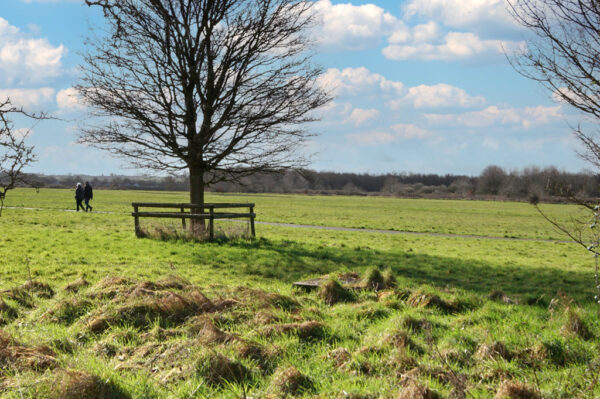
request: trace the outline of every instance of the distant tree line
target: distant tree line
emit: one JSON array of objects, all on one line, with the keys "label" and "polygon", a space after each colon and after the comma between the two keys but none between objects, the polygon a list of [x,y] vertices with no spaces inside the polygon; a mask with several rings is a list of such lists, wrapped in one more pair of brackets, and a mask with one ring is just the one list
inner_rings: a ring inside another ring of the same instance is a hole
[{"label": "distant tree line", "polygon": [[[484,169],[479,176],[426,174],[414,173],[365,174],[315,171],[309,170],[288,171],[281,174],[260,173],[242,178],[239,182],[223,182],[212,185],[209,190],[215,192],[276,193],[292,193],[338,195],[381,195],[420,198],[463,198],[468,199],[485,198],[525,200],[535,197],[544,201],[553,200],[553,187],[569,187],[570,191],[586,198],[599,198],[600,176],[589,173],[572,173],[559,170],[553,167],[542,168],[530,167],[519,170],[508,171],[498,166],[492,165]],[[72,188],[78,182],[89,181],[94,188],[144,190],[189,191],[189,179],[187,175],[158,177],[154,176],[125,176],[112,174],[107,176],[65,175],[61,176],[43,175],[35,175],[39,187]]]}]

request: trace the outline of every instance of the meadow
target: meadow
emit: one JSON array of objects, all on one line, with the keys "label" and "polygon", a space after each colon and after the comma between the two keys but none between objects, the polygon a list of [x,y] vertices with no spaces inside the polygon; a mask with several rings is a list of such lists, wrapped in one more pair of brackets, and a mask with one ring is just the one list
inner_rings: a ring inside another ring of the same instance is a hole
[{"label": "meadow", "polygon": [[[369,197],[208,194],[208,202],[256,202],[257,221],[456,235],[444,236],[305,229],[257,224],[257,238],[223,238],[201,243],[183,239],[135,238],[130,202],[188,202],[186,193],[96,190],[93,213],[65,211],[74,209],[72,190],[20,189],[10,193],[0,221],[0,323],[0,390],[2,397],[193,398],[277,398],[281,397],[344,398],[508,397],[521,398],[600,398],[598,330],[600,315],[594,300],[593,260],[584,249],[568,242],[528,204],[508,202],[421,200]],[[544,205],[545,212],[566,223],[580,216],[578,209],[567,205]],[[329,275],[319,290],[307,292],[291,287],[294,281]],[[347,278],[357,281],[352,289],[341,288],[336,281]]]}]

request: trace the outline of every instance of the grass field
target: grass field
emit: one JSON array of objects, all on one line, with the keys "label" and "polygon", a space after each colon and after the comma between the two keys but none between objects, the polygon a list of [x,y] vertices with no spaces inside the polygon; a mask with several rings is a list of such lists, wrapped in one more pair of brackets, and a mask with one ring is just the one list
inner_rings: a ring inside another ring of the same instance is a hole
[{"label": "grass field", "polygon": [[[188,202],[184,193],[96,190],[95,210],[108,213],[73,213],[72,190],[21,190],[12,191],[0,222],[0,321],[4,324],[0,340],[0,391],[4,397],[222,398],[258,397],[383,398],[459,397],[490,398],[505,393],[516,398],[600,398],[598,336],[600,316],[594,301],[593,258],[574,244],[546,241],[524,241],[319,230],[257,225],[258,239],[222,239],[209,244],[180,240],[137,239],[133,233],[130,202]],[[526,203],[389,199],[385,198],[209,194],[207,202],[255,202],[259,221],[390,230],[550,240],[565,240]],[[376,270],[395,277],[396,287],[368,284],[364,288],[335,293],[333,281],[316,293],[293,290],[293,281],[326,275],[371,274],[370,282],[378,281]],[[546,212],[565,223],[579,214],[576,208],[564,205],[545,205]]]}]

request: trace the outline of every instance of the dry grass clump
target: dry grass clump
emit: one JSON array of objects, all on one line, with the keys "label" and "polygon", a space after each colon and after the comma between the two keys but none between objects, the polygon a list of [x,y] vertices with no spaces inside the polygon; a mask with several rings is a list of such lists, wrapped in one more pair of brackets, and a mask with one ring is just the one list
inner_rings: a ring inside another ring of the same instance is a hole
[{"label": "dry grass clump", "polygon": [[310,378],[304,375],[294,367],[290,365],[290,367],[276,371],[271,382],[269,389],[270,391],[281,396],[278,397],[286,397],[290,395],[296,395],[311,391],[314,389],[314,385]]},{"label": "dry grass clump", "polygon": [[131,291],[130,285],[133,284],[133,281],[124,277],[118,276],[107,276],[101,280],[87,291],[87,296],[93,299],[100,298],[104,298],[109,299],[113,298],[122,293]]},{"label": "dry grass clump", "polygon": [[65,291],[74,293],[78,292],[81,289],[89,286],[91,284],[83,277],[79,277],[78,279],[66,285],[64,288]]},{"label": "dry grass clump", "polygon": [[402,390],[396,399],[437,399],[441,397],[435,392],[431,390],[427,387],[419,383],[416,379],[412,378],[406,378],[402,384]]},{"label": "dry grass clump", "polygon": [[263,329],[262,334],[268,337],[273,335],[290,334],[296,334],[299,338],[304,340],[317,339],[324,337],[326,334],[325,324],[317,321],[307,321],[300,323],[293,323],[270,325],[267,326]]},{"label": "dry grass clump", "polygon": [[351,353],[345,348],[341,347],[332,351],[327,354],[327,358],[331,359],[336,367],[343,367],[352,357]]},{"label": "dry grass clump", "polygon": [[474,358],[481,361],[491,359],[502,358],[506,360],[510,360],[513,356],[503,343],[498,341],[496,341],[490,344],[482,343],[474,354]]},{"label": "dry grass clump", "polygon": [[512,381],[503,381],[500,385],[494,399],[541,399],[541,395],[537,389],[529,385],[523,383]]},{"label": "dry grass clump", "polygon": [[42,316],[42,320],[48,320],[59,323],[70,324],[84,315],[93,308],[93,303],[86,299],[79,297],[70,297],[59,302]]},{"label": "dry grass clump", "polygon": [[238,361],[232,360],[221,354],[217,353],[207,353],[197,362],[196,369],[198,374],[205,378],[208,383],[212,385],[220,385],[226,383],[238,383],[242,382],[250,377],[250,371],[242,364]]},{"label": "dry grass clump", "polygon": [[409,370],[416,368],[418,364],[417,360],[406,351],[405,348],[400,348],[393,351],[392,352],[387,364],[390,368],[398,373],[402,374]]},{"label": "dry grass clump", "polygon": [[30,280],[25,283],[19,287],[20,290],[24,290],[29,292],[33,294],[38,297],[46,299],[50,298],[54,296],[54,292],[52,288],[47,284],[39,281],[34,280]]},{"label": "dry grass clump", "polygon": [[227,343],[231,342],[237,339],[234,335],[224,332],[215,326],[211,320],[206,317],[198,316],[193,318],[187,323],[188,325],[187,330],[190,335],[197,338],[199,342],[205,345],[211,345]]},{"label": "dry grass clump", "polygon": [[0,370],[12,369],[23,370],[43,370],[55,367],[57,363],[54,352],[49,348],[45,346],[31,347],[24,346],[15,341],[8,333],[0,330]]},{"label": "dry grass clump", "polygon": [[73,370],[65,370],[58,374],[53,387],[53,397],[57,399],[124,399],[131,397],[113,384],[104,380],[97,376],[83,371]]},{"label": "dry grass clump", "polygon": [[128,295],[123,298],[125,302],[130,302],[116,309],[97,315],[87,322],[87,326],[90,331],[97,333],[104,331],[111,325],[124,325],[128,324],[140,328],[148,328],[157,320],[164,324],[173,323],[181,323],[187,318],[200,313],[212,311],[214,306],[211,301],[196,289],[180,293],[168,291],[151,291],[138,286]]},{"label": "dry grass clump", "polygon": [[507,296],[503,291],[499,290],[494,290],[488,295],[488,299],[489,299],[493,301],[500,302],[507,304],[518,304],[518,301]]},{"label": "dry grass clump", "polygon": [[402,319],[401,325],[405,328],[410,331],[416,332],[427,331],[432,329],[432,325],[426,318],[417,319],[411,316],[407,316]]},{"label": "dry grass clump", "polygon": [[339,302],[346,302],[354,300],[354,295],[347,289],[342,286],[337,280],[333,278],[329,278],[319,286],[318,290],[317,295],[320,298],[326,303],[331,306]]},{"label": "dry grass clump", "polygon": [[255,289],[244,287],[239,287],[234,291],[234,295],[238,298],[239,302],[258,309],[279,308],[288,311],[296,310],[299,306],[298,302],[294,299],[288,296],[277,293],[264,291],[259,289]]},{"label": "dry grass clump", "polygon": [[408,297],[407,302],[410,306],[416,307],[427,308],[436,308],[440,310],[445,313],[454,313],[459,310],[457,304],[450,302],[444,300],[438,296],[434,294],[421,291],[415,291]]},{"label": "dry grass clump", "polygon": [[377,268],[373,267],[373,268],[368,269],[363,280],[363,284],[365,288],[370,289],[377,291],[387,288],[385,284],[384,278],[382,272]]},{"label": "dry grass clump", "polygon": [[594,338],[594,335],[581,315],[581,312],[568,307],[567,312],[567,320],[563,327],[562,326],[562,331],[564,334],[577,336],[585,340],[588,340]]},{"label": "dry grass clump", "polygon": [[407,348],[419,353],[421,350],[409,336],[407,332],[403,330],[399,330],[388,333],[386,333],[383,338],[384,343],[393,347],[397,349],[405,349]]}]

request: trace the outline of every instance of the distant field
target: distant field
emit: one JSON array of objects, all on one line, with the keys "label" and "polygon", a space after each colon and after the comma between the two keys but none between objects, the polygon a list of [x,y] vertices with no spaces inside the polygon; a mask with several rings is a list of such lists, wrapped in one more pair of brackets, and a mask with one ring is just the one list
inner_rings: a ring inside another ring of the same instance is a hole
[{"label": "distant field", "polygon": [[[360,228],[490,236],[547,239],[566,239],[563,235],[543,219],[532,206],[526,203],[485,201],[406,199],[379,197],[280,195],[270,194],[226,194],[208,193],[206,202],[253,202],[257,204],[256,211],[260,221]],[[131,202],[189,202],[188,194],[181,192],[165,192],[96,190],[94,204],[96,210],[123,213],[132,212]],[[32,189],[21,189],[11,193],[6,205],[22,207],[38,207],[46,209],[74,209],[73,190],[55,189],[44,189],[37,193]],[[580,216],[577,208],[570,205],[550,204],[541,206],[554,219],[568,223],[572,218]]]},{"label": "distant field", "polygon": [[[0,324],[0,392],[5,398],[38,397],[72,398],[75,386],[102,392],[102,398],[252,398],[420,398],[426,387],[443,397],[493,398],[504,382],[520,382],[547,398],[599,398],[600,388],[593,383],[600,374],[600,315],[594,301],[593,260],[582,248],[566,243],[384,234],[257,226],[258,239],[224,239],[213,243],[135,238],[130,202],[188,202],[184,193],[96,190],[94,208],[112,214],[63,212],[74,208],[71,190],[19,190],[9,193],[8,206],[0,218]],[[261,221],[505,237],[564,239],[527,204],[503,202],[408,200],[387,198],[209,194],[207,202],[254,201]],[[347,301],[331,305],[317,294],[293,290],[292,281],[351,272],[363,275],[376,269],[394,274],[398,287],[356,291]],[[578,212],[573,206],[553,205],[546,208],[555,217],[566,221]],[[88,281],[76,292],[68,283]],[[43,284],[24,285],[30,278]]]}]

